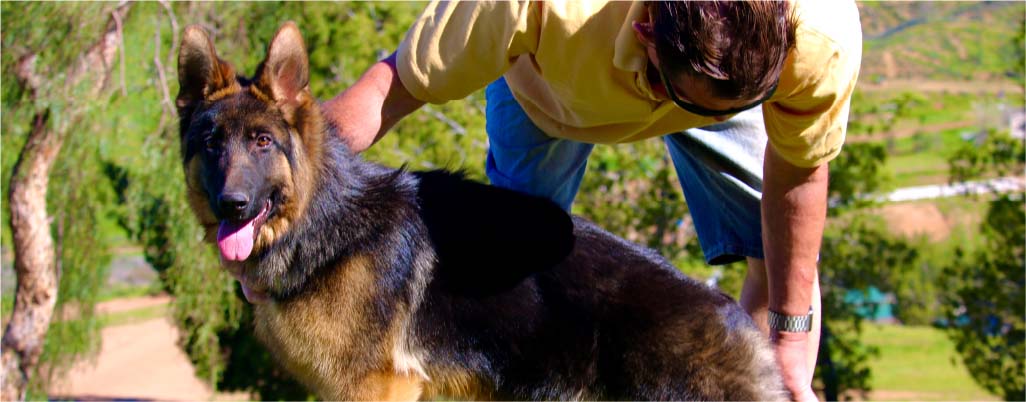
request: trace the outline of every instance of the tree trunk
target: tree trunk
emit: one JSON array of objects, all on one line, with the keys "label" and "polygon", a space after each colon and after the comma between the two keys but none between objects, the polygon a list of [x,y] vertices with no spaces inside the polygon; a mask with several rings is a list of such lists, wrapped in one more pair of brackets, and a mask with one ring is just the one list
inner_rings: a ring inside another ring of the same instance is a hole
[{"label": "tree trunk", "polygon": [[1,399],[9,401],[24,399],[29,372],[37,364],[56,300],[58,281],[55,262],[55,256],[45,204],[49,171],[60,149],[62,142],[48,126],[48,111],[36,115],[32,131],[15,167],[10,187],[10,204],[17,284],[14,309],[3,337],[2,346],[3,389]]},{"label": "tree trunk", "polygon": [[[17,285],[12,315],[3,335],[0,362],[0,400],[9,401],[25,399],[30,376],[38,363],[57,299],[59,275],[46,205],[46,197],[49,174],[67,134],[49,124],[50,110],[44,109],[37,112],[33,118],[30,134],[13,170],[9,196]],[[129,4],[122,2],[111,14],[111,20],[95,45],[84,51],[75,65],[70,67],[66,78],[64,96],[71,99],[67,89],[75,87],[83,79],[95,80],[95,84],[82,101],[88,102],[100,94],[112,69],[114,55],[122,42],[120,23],[129,10]],[[28,55],[20,60],[15,72],[34,98],[49,95],[40,93],[42,80],[33,72],[34,56]],[[80,116],[73,104],[68,104],[66,120],[75,121]]]}]

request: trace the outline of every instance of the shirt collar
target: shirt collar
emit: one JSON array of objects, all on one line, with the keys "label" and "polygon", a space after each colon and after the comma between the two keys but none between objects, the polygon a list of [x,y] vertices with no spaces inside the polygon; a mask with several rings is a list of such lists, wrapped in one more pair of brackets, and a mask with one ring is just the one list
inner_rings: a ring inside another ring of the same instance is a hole
[{"label": "shirt collar", "polygon": [[643,1],[633,1],[629,9],[627,15],[616,37],[614,47],[613,66],[621,70],[634,73],[635,86],[640,95],[654,101],[662,101],[654,93],[647,79],[647,69],[649,63],[645,47],[637,39],[634,33],[633,21],[647,22],[649,18]]},{"label": "shirt collar", "polygon": [[632,24],[634,21],[645,22],[649,19],[643,1],[633,1],[627,15],[617,35],[614,46],[614,53],[613,62],[614,66],[622,70],[629,71],[640,72],[644,73],[648,62],[644,46],[639,42],[635,36]]}]

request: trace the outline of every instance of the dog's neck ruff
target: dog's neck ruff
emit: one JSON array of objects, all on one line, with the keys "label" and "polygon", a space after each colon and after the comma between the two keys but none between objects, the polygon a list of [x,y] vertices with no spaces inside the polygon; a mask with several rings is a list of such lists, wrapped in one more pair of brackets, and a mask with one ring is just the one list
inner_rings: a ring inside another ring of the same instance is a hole
[{"label": "dog's neck ruff", "polygon": [[387,227],[392,220],[381,218],[406,213],[415,213],[415,185],[412,178],[404,172],[365,162],[350,154],[333,134],[327,133],[321,166],[313,167],[321,170],[304,214],[291,224],[288,231],[259,253],[256,263],[257,277],[269,282],[264,284],[275,299],[287,298],[298,293],[314,274],[323,269],[328,269],[347,259],[369,251],[365,248],[376,243],[370,240],[381,237],[388,231],[400,229]]}]

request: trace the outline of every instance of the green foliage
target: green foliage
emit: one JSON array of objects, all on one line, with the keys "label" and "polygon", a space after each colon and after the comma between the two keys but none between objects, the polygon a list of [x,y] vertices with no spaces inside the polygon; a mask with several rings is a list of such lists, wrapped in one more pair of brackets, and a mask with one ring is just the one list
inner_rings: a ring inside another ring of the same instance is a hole
[{"label": "green foliage", "polygon": [[888,157],[884,146],[876,143],[853,143],[845,146],[842,152],[829,166],[829,196],[833,204],[828,212],[831,216],[835,216],[845,211],[857,208],[863,208],[873,205],[874,201],[865,196],[885,190],[889,179],[888,172],[883,169]]},{"label": "green foliage", "polygon": [[[821,256],[824,305],[833,305],[835,309],[843,306],[845,293],[849,290],[865,291],[873,287],[893,294],[898,308],[895,313],[902,323],[920,325],[930,324],[939,312],[937,283],[939,279],[938,266],[925,255],[929,252],[937,252],[923,238],[911,240],[892,234],[881,217],[862,212],[857,212],[836,219],[825,235]],[[844,314],[855,314],[847,309]]]},{"label": "green foliage", "polygon": [[[958,247],[955,261],[943,271],[949,292],[944,294],[944,311],[949,327],[948,333],[973,377],[981,386],[1010,400],[1026,399],[1026,364],[1023,360],[1026,329],[1024,322],[1026,295],[1026,278],[1023,273],[1026,259],[1026,216],[1021,193],[1012,195],[1002,195],[990,203],[986,218],[980,228],[984,243],[974,252]],[[950,159],[951,181],[958,181],[1020,173],[1026,165],[1026,150],[1022,141],[1009,137],[1006,133],[990,131],[975,144],[968,144],[957,151]]]},{"label": "green foliage", "polygon": [[[850,400],[854,393],[864,399],[871,388],[870,381],[872,374],[869,364],[870,360],[879,354],[878,348],[863,344],[861,337],[862,331],[861,320],[854,318],[836,317],[826,316],[821,328],[821,339],[814,381],[822,383],[827,400]],[[824,311],[828,311],[827,303],[823,302]]]},{"label": "green foliage", "polygon": [[986,244],[973,254],[961,254],[954,264],[944,270],[950,292],[945,295],[945,313],[948,323],[948,335],[954,341],[963,361],[978,384],[1008,400],[1023,400],[1026,396],[1026,362],[1022,359],[1026,351],[1026,325],[1023,320],[1026,315],[1026,280],[1023,273],[1026,268],[1026,215],[1021,197],[1003,196],[992,202],[986,219],[981,228]]},{"label": "green foliage", "polygon": [[1026,164],[1026,149],[1022,140],[1012,138],[1005,132],[997,132],[992,130],[975,143],[968,143],[956,151],[949,159],[950,171],[950,181],[955,182],[965,181],[987,176],[1004,176],[1021,172]]}]

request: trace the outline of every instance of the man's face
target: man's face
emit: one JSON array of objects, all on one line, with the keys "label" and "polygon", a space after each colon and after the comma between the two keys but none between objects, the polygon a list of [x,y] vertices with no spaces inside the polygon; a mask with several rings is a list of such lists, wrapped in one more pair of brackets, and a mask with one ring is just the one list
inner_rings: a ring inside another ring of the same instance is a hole
[{"label": "man's face", "polygon": [[718,121],[725,121],[733,115],[745,110],[756,107],[770,98],[775,90],[775,86],[760,98],[756,99],[726,99],[716,96],[711,86],[711,82],[696,75],[682,74],[675,74],[663,71],[654,42],[650,14],[648,21],[634,21],[633,26],[636,37],[645,48],[648,61],[654,66],[660,76],[661,85],[653,85],[652,90],[659,96],[671,100],[682,109],[698,115],[710,117]]},{"label": "man's face", "polygon": [[653,87],[654,92],[671,100],[681,108],[695,114],[710,117],[718,121],[725,121],[733,115],[745,110],[756,107],[768,99],[772,94],[775,87],[759,99],[746,99],[742,100],[724,99],[716,96],[708,80],[689,74],[673,74],[661,69],[659,59],[653,46],[646,46],[646,51],[650,62],[660,71],[662,85]]}]

